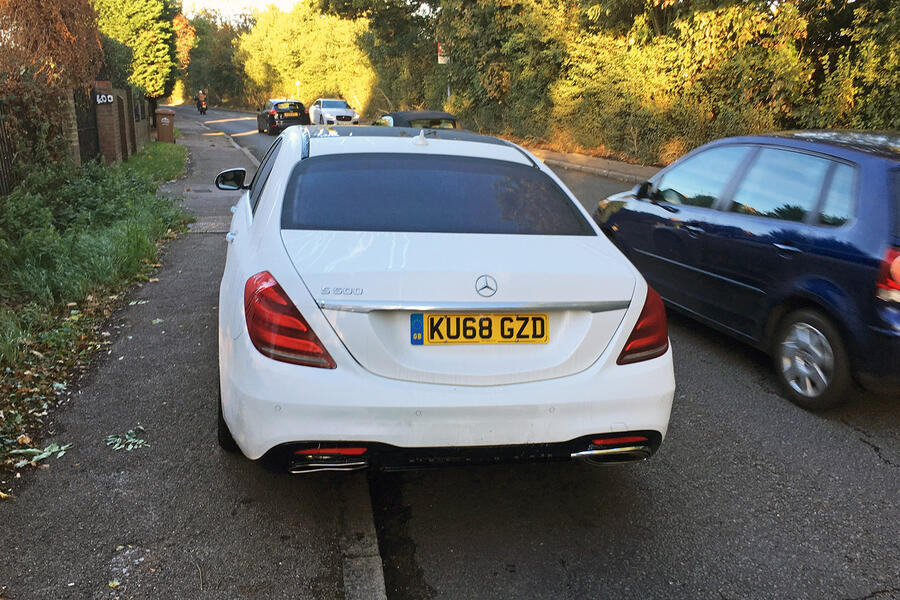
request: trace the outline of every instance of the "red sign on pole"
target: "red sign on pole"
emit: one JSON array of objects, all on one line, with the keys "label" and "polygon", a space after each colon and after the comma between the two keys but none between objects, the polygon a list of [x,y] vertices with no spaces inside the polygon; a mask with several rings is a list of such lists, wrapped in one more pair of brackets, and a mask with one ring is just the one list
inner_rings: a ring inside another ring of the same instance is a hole
[{"label": "red sign on pole", "polygon": [[445,49],[439,41],[437,44],[437,52],[438,64],[447,64],[449,61],[449,57],[447,54]]}]

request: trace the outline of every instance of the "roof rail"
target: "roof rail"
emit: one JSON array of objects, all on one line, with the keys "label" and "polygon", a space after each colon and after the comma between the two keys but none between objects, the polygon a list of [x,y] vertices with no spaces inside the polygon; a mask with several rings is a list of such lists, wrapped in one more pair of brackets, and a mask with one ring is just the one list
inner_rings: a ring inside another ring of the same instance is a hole
[{"label": "roof rail", "polygon": [[517,145],[507,140],[500,138],[496,138],[502,140],[506,145],[511,146],[527,158],[534,168],[540,168],[539,166],[529,154]]},{"label": "roof rail", "polygon": [[309,157],[310,151],[310,136],[309,131],[307,127],[302,127],[301,144],[301,159],[305,159]]}]

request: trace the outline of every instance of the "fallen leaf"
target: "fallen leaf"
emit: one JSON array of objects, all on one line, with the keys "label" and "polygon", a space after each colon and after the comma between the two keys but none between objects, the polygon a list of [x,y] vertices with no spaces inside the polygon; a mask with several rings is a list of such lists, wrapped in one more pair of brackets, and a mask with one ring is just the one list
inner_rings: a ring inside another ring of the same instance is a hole
[{"label": "fallen leaf", "polygon": [[36,350],[32,350],[29,352],[35,356],[36,356],[41,359],[43,359],[46,357],[42,353]]},{"label": "fallen leaf", "polygon": [[22,434],[17,438],[17,442],[20,444],[27,445],[31,443],[31,438],[26,434]]},{"label": "fallen leaf", "polygon": [[164,319],[158,318],[156,318],[152,320],[152,324],[155,325],[159,324],[164,322]]},{"label": "fallen leaf", "polygon": [[159,279],[159,278],[150,278],[149,277],[148,282],[152,283],[161,281]]},{"label": "fallen leaf", "polygon": [[108,586],[113,589],[117,588],[121,585],[119,580],[117,579],[113,579],[108,582]]},{"label": "fallen leaf", "polygon": [[8,494],[6,494],[1,491],[0,492],[0,500],[6,499],[10,497],[10,495]]}]

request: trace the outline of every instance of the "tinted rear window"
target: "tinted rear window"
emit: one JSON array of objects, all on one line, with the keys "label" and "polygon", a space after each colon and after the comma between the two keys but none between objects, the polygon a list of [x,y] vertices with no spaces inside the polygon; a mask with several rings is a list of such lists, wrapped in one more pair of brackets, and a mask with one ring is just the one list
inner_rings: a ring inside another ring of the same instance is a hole
[{"label": "tinted rear window", "polygon": [[452,129],[456,128],[456,121],[449,119],[414,119],[410,121],[410,126],[416,128],[439,128]]},{"label": "tinted rear window", "polygon": [[275,108],[283,110],[303,110],[303,106],[302,103],[294,102],[280,102],[275,104]]},{"label": "tinted rear window", "polygon": [[536,168],[502,161],[437,155],[375,154],[350,154],[317,157],[299,162],[290,175],[283,207],[282,227],[286,229],[552,235],[595,235],[593,230],[571,201],[554,181]]}]

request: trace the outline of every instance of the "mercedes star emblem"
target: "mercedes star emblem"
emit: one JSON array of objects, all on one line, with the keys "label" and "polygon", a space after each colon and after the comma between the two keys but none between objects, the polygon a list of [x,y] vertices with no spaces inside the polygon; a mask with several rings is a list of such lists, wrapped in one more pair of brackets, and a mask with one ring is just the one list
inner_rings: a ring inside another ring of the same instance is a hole
[{"label": "mercedes star emblem", "polygon": [[497,292],[497,282],[492,276],[486,275],[481,275],[476,280],[475,289],[478,294],[483,297],[491,297]]}]

